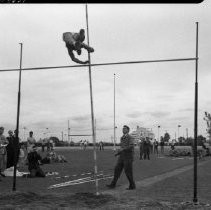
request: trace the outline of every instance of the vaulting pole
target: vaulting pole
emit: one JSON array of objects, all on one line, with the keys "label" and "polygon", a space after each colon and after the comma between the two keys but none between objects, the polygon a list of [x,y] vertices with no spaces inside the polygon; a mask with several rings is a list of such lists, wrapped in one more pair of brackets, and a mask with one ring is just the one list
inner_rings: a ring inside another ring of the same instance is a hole
[{"label": "vaulting pole", "polygon": [[24,44],[20,43],[21,48],[20,51],[20,62],[19,77],[19,81],[18,96],[17,113],[16,131],[15,134],[15,140],[14,157],[14,166],[13,183],[13,189],[11,190],[16,191],[16,172],[18,156],[19,142],[19,125],[20,109],[21,92],[21,78],[22,62],[22,51],[23,45]]},{"label": "vaulting pole", "polygon": [[115,73],[114,76],[114,150],[116,150],[116,115],[115,117],[116,113],[116,111],[115,108],[116,108],[115,105],[116,107],[115,102]]},{"label": "vaulting pole", "polygon": [[193,178],[194,184],[194,190],[193,195],[194,193],[193,202],[196,203],[198,202],[197,195],[197,142],[198,120],[198,22],[196,22],[196,52],[195,69],[195,98],[194,115],[194,180]]},{"label": "vaulting pole", "polygon": [[95,138],[97,144],[97,122],[95,118]]},{"label": "vaulting pole", "polygon": [[[89,63],[88,68],[89,66],[89,76],[90,92],[91,109],[92,131],[93,144],[94,160],[94,173],[95,181],[96,191],[96,195],[99,195],[98,188],[98,182],[97,175],[98,171],[97,166],[97,162],[96,145],[96,139],[95,130],[94,115],[93,102],[92,85],[91,67],[91,57],[89,51],[88,53],[88,57]],[[87,37],[88,47],[89,45],[89,35],[88,18],[88,12],[87,3],[86,5],[86,17],[87,33]]]}]

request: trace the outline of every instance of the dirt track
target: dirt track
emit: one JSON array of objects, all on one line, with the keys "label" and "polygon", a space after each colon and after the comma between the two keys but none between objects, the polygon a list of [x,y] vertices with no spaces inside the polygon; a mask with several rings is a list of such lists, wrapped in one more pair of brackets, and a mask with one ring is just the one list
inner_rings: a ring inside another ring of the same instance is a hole
[{"label": "dirt track", "polygon": [[210,210],[211,208],[209,204],[201,204],[195,205],[189,202],[178,202],[162,201],[158,201],[150,199],[145,199],[137,200],[137,197],[133,195],[120,197],[119,198],[108,195],[101,195],[97,196],[93,194],[89,193],[77,193],[73,195],[63,194],[45,194],[27,193],[23,193],[18,192],[7,194],[0,197],[0,201],[1,205],[0,209],[3,210],[22,209],[26,210],[30,209],[39,210],[55,209],[70,210],[77,210],[93,209],[106,210],[110,209],[115,210],[123,210],[121,209],[130,210],[140,209],[145,210],[158,209],[162,210],[173,209],[171,210],[185,209],[189,210],[196,209],[205,209]]}]

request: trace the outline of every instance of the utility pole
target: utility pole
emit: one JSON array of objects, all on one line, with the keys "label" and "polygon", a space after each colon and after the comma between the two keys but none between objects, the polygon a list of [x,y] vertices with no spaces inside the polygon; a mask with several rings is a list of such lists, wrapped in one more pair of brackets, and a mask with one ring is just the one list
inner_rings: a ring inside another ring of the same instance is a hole
[{"label": "utility pole", "polygon": [[95,120],[95,137],[97,143],[96,132],[96,118]]},{"label": "utility pole", "polygon": [[67,133],[68,137],[68,144],[70,141],[70,133],[69,120],[68,121],[68,135]]},{"label": "utility pole", "polygon": [[159,124],[158,127],[158,143],[160,141],[160,137],[159,130],[161,126]]},{"label": "utility pole", "polygon": [[182,125],[178,125],[178,143],[179,141],[179,129],[181,126]]}]

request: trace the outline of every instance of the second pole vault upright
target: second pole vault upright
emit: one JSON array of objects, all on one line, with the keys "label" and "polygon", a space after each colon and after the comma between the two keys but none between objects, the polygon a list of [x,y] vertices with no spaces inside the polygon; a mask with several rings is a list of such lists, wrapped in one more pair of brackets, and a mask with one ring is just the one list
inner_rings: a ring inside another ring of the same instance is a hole
[{"label": "second pole vault upright", "polygon": [[[91,66],[91,59],[90,52],[88,52],[89,68],[89,76],[90,90],[90,94],[91,108],[91,112],[92,128],[92,132],[93,144],[94,150],[93,148],[94,154],[94,172],[95,178],[96,190],[96,194],[99,195],[98,188],[98,182],[97,175],[98,171],[97,166],[97,162],[96,145],[96,140],[94,120],[95,119],[94,117],[93,100],[92,87],[92,83]],[[86,5],[86,16],[87,32],[87,36],[88,46],[89,44],[89,35],[88,18],[88,12],[87,3]]]}]

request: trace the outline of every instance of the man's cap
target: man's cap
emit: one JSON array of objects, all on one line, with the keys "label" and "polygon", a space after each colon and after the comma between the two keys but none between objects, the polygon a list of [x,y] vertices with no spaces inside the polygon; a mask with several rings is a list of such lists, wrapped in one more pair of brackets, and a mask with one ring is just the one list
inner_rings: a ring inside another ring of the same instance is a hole
[{"label": "man's cap", "polygon": [[28,133],[33,133],[33,131],[31,131]]},{"label": "man's cap", "polygon": [[123,128],[128,128],[126,129],[130,130],[129,126],[125,125],[124,124]]},{"label": "man's cap", "polygon": [[13,133],[13,131],[11,130],[9,130],[8,133]]}]

